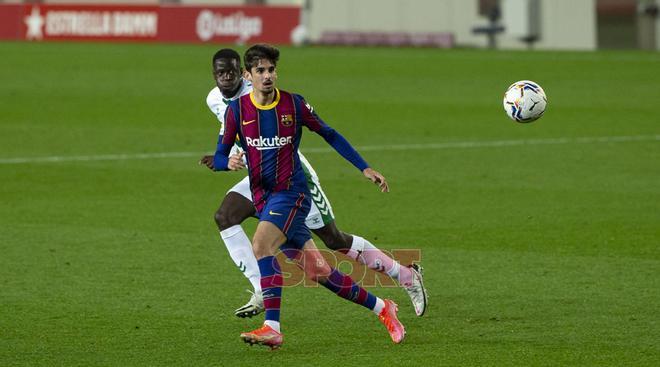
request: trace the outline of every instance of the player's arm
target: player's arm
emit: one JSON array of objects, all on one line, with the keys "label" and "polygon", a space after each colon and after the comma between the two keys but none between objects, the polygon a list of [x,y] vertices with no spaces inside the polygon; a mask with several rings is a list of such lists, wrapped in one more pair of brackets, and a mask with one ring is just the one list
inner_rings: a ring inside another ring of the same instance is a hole
[{"label": "player's arm", "polygon": [[349,142],[338,132],[322,121],[309,105],[303,102],[304,106],[303,121],[308,128],[323,137],[326,142],[330,145],[343,157],[360,170],[367,179],[378,185],[382,192],[389,192],[389,186],[384,176],[370,167],[368,164]]},{"label": "player's arm", "polygon": [[215,155],[213,157],[213,165],[212,169],[216,171],[220,170],[224,170],[237,171],[242,169],[246,167],[243,159],[244,153],[243,151],[239,151],[238,153],[230,155],[231,150],[234,145],[234,141],[227,143],[223,142],[225,136],[221,136],[217,147]]},{"label": "player's arm", "polygon": [[[225,114],[222,111],[226,112],[226,108],[224,108],[224,102],[222,102],[222,98],[218,89],[214,87],[209,93],[206,99],[206,103],[210,111],[218,120],[220,124],[219,138],[217,143],[216,152],[220,146],[223,138],[225,128],[224,117]],[[200,165],[203,165],[212,170],[214,170],[214,163],[215,155],[204,155],[199,162]]]},{"label": "player's arm", "polygon": [[[224,136],[220,135],[215,155],[207,155],[203,156],[199,162],[200,165],[204,165],[211,170],[215,170],[216,164],[221,167],[223,159],[222,148],[223,150],[222,141],[223,137]],[[230,155],[227,162],[227,170],[237,171],[245,168],[245,164],[243,159],[244,153],[243,151],[239,151],[238,153]]]},{"label": "player's arm", "polygon": [[231,108],[228,108],[225,114],[225,129],[224,134],[219,135],[216,151],[211,160],[206,156],[202,158],[201,164],[205,164],[209,168],[216,171],[224,171],[229,170],[236,171],[245,168],[245,165],[243,161],[243,152],[230,156],[231,149],[234,144],[234,137],[236,136],[237,126],[234,114]]}]

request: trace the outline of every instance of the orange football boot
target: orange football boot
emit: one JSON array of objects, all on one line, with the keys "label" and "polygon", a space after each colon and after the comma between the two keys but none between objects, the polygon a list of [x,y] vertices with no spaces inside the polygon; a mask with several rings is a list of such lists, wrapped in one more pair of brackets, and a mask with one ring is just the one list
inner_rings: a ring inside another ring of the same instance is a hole
[{"label": "orange football boot", "polygon": [[393,342],[398,344],[402,342],[405,336],[405,329],[402,323],[398,320],[397,316],[398,308],[397,304],[390,300],[386,299],[384,301],[385,305],[378,316],[380,321],[385,325],[390,335]]},{"label": "orange football boot", "polygon": [[252,345],[256,344],[268,346],[272,349],[277,349],[282,345],[283,341],[283,335],[273,329],[269,325],[264,325],[260,328],[249,332],[241,333],[240,337],[243,341]]}]

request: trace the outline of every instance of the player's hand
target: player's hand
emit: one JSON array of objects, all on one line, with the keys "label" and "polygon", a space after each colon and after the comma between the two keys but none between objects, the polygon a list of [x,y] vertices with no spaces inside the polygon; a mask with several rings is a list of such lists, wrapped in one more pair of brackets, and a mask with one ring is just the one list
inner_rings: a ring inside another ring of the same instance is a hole
[{"label": "player's hand", "polygon": [[205,165],[208,168],[212,170],[214,170],[214,156],[212,155],[206,155],[202,157],[198,163],[201,165]]},{"label": "player's hand", "polygon": [[228,164],[228,168],[233,171],[237,171],[245,168],[246,166],[244,162],[243,161],[244,152],[242,150],[240,153],[232,155],[229,159]]},{"label": "player's hand", "polygon": [[384,176],[371,168],[366,168],[363,172],[364,176],[371,181],[379,186],[381,192],[389,192],[389,187],[387,182]]}]

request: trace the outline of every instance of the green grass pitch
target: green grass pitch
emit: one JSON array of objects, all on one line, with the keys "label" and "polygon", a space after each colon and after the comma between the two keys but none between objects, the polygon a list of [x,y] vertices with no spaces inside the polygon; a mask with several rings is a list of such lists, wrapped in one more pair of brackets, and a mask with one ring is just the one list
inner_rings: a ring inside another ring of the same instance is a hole
[{"label": "green grass pitch", "polygon": [[[204,103],[211,86],[210,58],[217,46],[110,44],[22,43],[0,42],[0,366],[260,366],[264,365],[349,366],[490,366],[660,366],[660,89],[660,54],[636,52],[498,52],[469,50],[312,48],[283,48],[279,68],[279,87],[303,94],[325,120],[363,150],[364,157],[390,180],[392,193],[382,194],[336,153],[326,152],[322,139],[306,130],[302,142],[334,207],[340,229],[366,237],[383,249],[420,249],[431,301],[427,316],[416,318],[405,293],[397,288],[369,288],[377,294],[397,300],[408,335],[403,345],[393,345],[374,315],[319,288],[285,288],[282,314],[285,347],[275,352],[242,344],[238,333],[258,326],[261,320],[240,320],[232,312],[247,300],[248,283],[235,268],[217,234],[212,216],[226,190],[243,175],[235,173],[212,173],[196,164],[199,156],[215,148],[218,125]],[[546,89],[550,103],[544,118],[524,126],[506,119],[500,101],[507,85],[521,79],[536,80]],[[158,153],[183,153],[166,157],[149,156]],[[254,220],[245,227],[252,234]]]}]

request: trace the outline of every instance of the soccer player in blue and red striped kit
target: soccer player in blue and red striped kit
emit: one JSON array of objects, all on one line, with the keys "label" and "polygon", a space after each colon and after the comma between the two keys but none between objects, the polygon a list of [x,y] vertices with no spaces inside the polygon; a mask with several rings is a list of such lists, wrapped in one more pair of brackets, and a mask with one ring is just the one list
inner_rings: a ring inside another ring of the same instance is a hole
[{"label": "soccer player in blue and red striped kit", "polygon": [[[404,327],[397,318],[397,306],[393,301],[380,299],[359,286],[348,276],[329,266],[316,247],[305,224],[305,219],[310,207],[310,194],[297,152],[301,138],[303,125],[320,135],[341,155],[363,173],[365,177],[378,185],[383,192],[390,191],[384,176],[371,168],[345,138],[322,121],[302,96],[277,89],[275,83],[277,79],[276,67],[280,51],[269,45],[259,44],[251,47],[246,51],[244,59],[247,78],[253,83],[253,91],[230,103],[225,115],[225,132],[216,152],[213,165],[215,170],[238,170],[245,168],[243,153],[247,161],[251,192],[259,220],[253,239],[253,249],[259,265],[265,310],[265,322],[261,328],[240,334],[246,343],[267,345],[274,349],[282,345],[283,338],[280,328],[280,306],[283,280],[278,262],[275,256],[278,249],[297,262],[307,275],[339,296],[372,310],[386,327],[393,341],[400,344],[405,335]],[[237,135],[245,152],[229,156]]]}]

